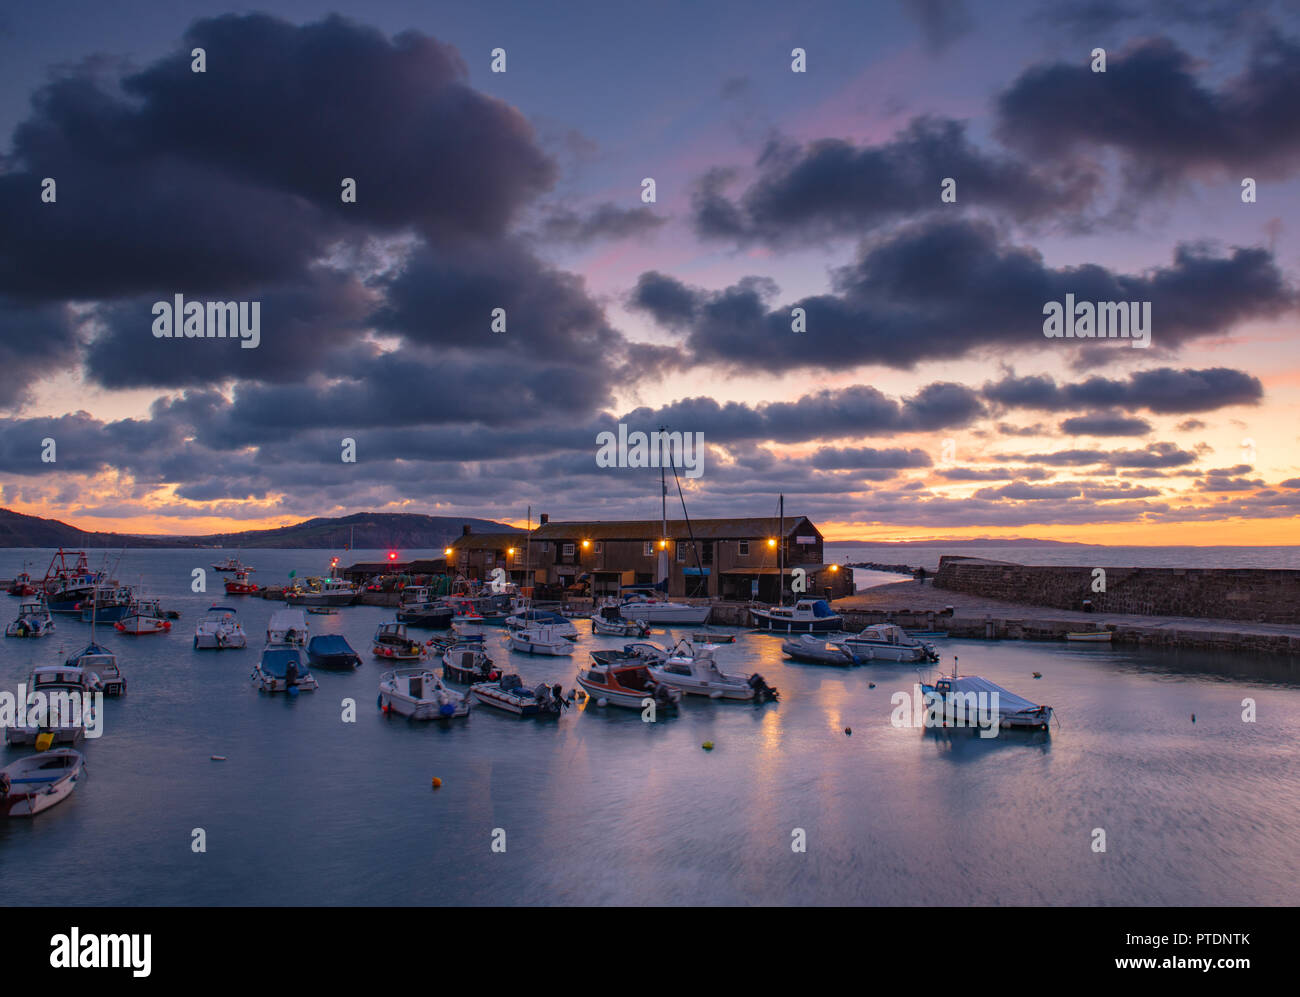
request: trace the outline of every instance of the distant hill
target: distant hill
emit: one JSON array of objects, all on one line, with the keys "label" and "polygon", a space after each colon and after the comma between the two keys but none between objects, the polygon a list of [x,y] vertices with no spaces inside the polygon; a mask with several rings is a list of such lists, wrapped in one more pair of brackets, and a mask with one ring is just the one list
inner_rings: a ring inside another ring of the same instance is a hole
[{"label": "distant hill", "polygon": [[207,547],[340,549],[351,543],[354,549],[380,549],[390,547],[406,549],[438,549],[460,535],[465,524],[476,532],[501,532],[512,528],[491,520],[462,517],[445,517],[400,513],[361,513],[339,518],[316,518],[281,528],[209,535],[183,536],[152,536],[84,531],[63,522],[0,509],[0,547],[144,548]]},{"label": "distant hill", "polygon": [[823,546],[884,547],[1005,547],[1030,546],[1092,546],[1084,543],[1016,537],[1018,538],[968,538],[901,541],[885,541],[855,540],[825,541]]}]

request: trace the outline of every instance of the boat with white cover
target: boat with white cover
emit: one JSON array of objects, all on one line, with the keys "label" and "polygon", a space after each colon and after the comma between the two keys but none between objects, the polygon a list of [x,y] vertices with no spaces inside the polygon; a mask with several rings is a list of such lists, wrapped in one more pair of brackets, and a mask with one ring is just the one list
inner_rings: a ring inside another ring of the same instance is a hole
[{"label": "boat with white cover", "polygon": [[575,645],[554,627],[548,624],[533,624],[521,629],[509,631],[504,640],[511,650],[523,653],[559,656],[573,654]]},{"label": "boat with white cover", "polygon": [[558,613],[546,610],[529,609],[517,612],[505,620],[505,625],[512,631],[518,631],[537,626],[547,626],[557,635],[569,640],[577,640],[578,632],[572,621]]},{"label": "boat with white cover", "polygon": [[782,642],[782,650],[790,658],[797,662],[841,666],[850,666],[856,663],[853,656],[837,641],[826,641],[819,637],[811,634],[803,634],[797,637],[790,637]]},{"label": "boat with white cover", "polygon": [[843,648],[853,659],[856,664],[874,660],[908,662],[923,661],[939,661],[939,656],[933,644],[910,637],[896,624],[876,624],[865,628],[860,633],[837,640],[836,645]]},{"label": "boat with white cover", "polygon": [[0,815],[7,817],[30,817],[63,801],[70,795],[85,772],[84,759],[80,752],[70,749],[56,749],[35,754],[18,760],[0,770]]},{"label": "boat with white cover", "polygon": [[296,644],[281,643],[266,645],[252,675],[261,690],[269,693],[286,692],[293,696],[302,691],[312,691],[318,687],[318,682],[311,674],[305,661],[302,647]]},{"label": "boat with white cover", "polygon": [[43,598],[21,602],[16,620],[7,625],[5,633],[6,637],[27,638],[37,638],[49,636],[56,628],[56,623]]},{"label": "boat with white cover", "polygon": [[527,688],[518,674],[503,674],[498,681],[477,683],[471,687],[470,692],[479,703],[521,716],[559,716],[566,705],[560,686],[540,683],[534,688]]},{"label": "boat with white cover", "polygon": [[655,681],[688,694],[705,696],[715,699],[749,700],[759,697],[760,701],[775,700],[779,697],[778,691],[768,686],[760,674],[754,673],[749,676],[721,672],[714,658],[712,648],[696,646],[687,641],[681,641],[669,656],[660,663],[648,665],[648,672]]},{"label": "boat with white cover", "polygon": [[267,631],[267,643],[284,643],[305,646],[309,636],[309,624],[306,614],[302,609],[288,608],[277,610],[271,615]]},{"label": "boat with white cover", "polygon": [[980,676],[958,676],[954,657],[953,675],[941,677],[931,684],[922,683],[920,687],[925,698],[928,721],[939,726],[959,725],[972,727],[984,723],[986,711],[989,719],[995,711],[998,727],[1002,729],[1030,729],[1047,731],[1054,712],[1051,706],[1036,704]]},{"label": "boat with white cover", "polygon": [[244,649],[247,644],[247,637],[236,617],[236,611],[233,607],[212,605],[195,629],[194,649]]},{"label": "boat with white cover", "polygon": [[470,704],[468,697],[449,689],[429,668],[414,667],[397,669],[381,674],[378,703],[381,710],[418,720],[447,719],[464,717],[469,714]]}]

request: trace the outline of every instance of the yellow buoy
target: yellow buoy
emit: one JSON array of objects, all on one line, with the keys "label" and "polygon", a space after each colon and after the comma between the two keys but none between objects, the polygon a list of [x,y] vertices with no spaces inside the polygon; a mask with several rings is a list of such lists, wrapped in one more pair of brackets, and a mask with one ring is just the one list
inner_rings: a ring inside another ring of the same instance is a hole
[{"label": "yellow buoy", "polygon": [[714,745],[712,741],[707,741],[702,744],[703,749],[711,751],[713,749]]},{"label": "yellow buoy", "polygon": [[432,787],[435,789],[440,788],[442,784],[442,780],[438,777],[434,776],[432,780]]},{"label": "yellow buoy", "polygon": [[42,752],[47,750],[52,746],[54,737],[53,732],[45,732],[37,735],[35,742],[36,751]]}]

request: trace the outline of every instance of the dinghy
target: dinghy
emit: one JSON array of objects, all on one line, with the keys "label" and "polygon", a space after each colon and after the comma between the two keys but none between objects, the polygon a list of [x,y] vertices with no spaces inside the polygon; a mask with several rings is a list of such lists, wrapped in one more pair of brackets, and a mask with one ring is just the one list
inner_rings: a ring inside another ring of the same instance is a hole
[{"label": "dinghy", "polygon": [[318,686],[317,680],[312,676],[303,658],[303,650],[299,645],[286,643],[266,645],[252,676],[262,691],[270,693],[285,692],[294,695],[301,691],[315,690]]},{"label": "dinghy", "polygon": [[782,642],[782,650],[789,657],[796,662],[839,666],[850,666],[855,664],[854,658],[838,642],[825,641],[808,633],[795,638],[789,638]]},{"label": "dinghy", "polygon": [[622,617],[617,606],[608,605],[601,608],[599,612],[591,617],[592,630],[593,634],[626,637],[647,636],[650,632],[649,624],[642,620],[629,620]]},{"label": "dinghy", "polygon": [[418,720],[447,719],[467,716],[470,709],[469,699],[447,688],[431,670],[419,667],[398,669],[382,674],[379,686],[378,704],[381,710]]},{"label": "dinghy", "polygon": [[719,669],[710,648],[697,647],[683,640],[663,662],[647,666],[651,679],[687,694],[706,696],[713,699],[751,700],[757,696],[761,702],[779,698],[778,691],[768,686],[761,675],[757,673],[747,676],[724,673]]},{"label": "dinghy", "polygon": [[55,630],[56,624],[43,599],[20,603],[17,618],[6,627],[5,637],[28,638],[38,638],[48,636]]},{"label": "dinghy", "polygon": [[346,670],[358,667],[362,663],[359,656],[341,634],[316,635],[310,639],[307,646],[307,653],[311,667],[319,669],[334,670]]},{"label": "dinghy", "polygon": [[511,673],[501,676],[498,681],[477,683],[471,687],[470,692],[480,703],[521,716],[559,716],[566,705],[559,685],[553,687],[542,683],[531,689],[525,687],[519,675]]},{"label": "dinghy", "polygon": [[495,681],[499,675],[494,666],[492,659],[486,654],[481,643],[456,643],[443,650],[442,657],[444,679],[463,684],[472,684],[487,681]]},{"label": "dinghy", "polygon": [[0,770],[0,814],[7,817],[30,817],[63,801],[72,793],[84,772],[84,759],[80,752],[70,749],[57,749],[36,754],[19,760]]},{"label": "dinghy", "polygon": [[531,654],[556,655],[572,655],[574,650],[573,642],[566,638],[552,626],[548,624],[533,624],[521,629],[512,631],[504,638],[511,650]]}]

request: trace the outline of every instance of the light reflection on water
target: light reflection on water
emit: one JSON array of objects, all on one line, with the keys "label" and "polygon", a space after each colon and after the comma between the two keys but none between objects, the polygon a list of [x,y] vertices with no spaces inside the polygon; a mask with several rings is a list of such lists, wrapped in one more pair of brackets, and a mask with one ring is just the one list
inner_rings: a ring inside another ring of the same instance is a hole
[{"label": "light reflection on water", "polygon": [[[553,722],[522,721],[478,707],[463,723],[421,725],[384,717],[373,707],[380,666],[367,653],[370,633],[391,611],[364,606],[310,619],[314,632],[343,632],[366,660],[353,674],[320,673],[321,690],[292,699],[259,695],[247,680],[274,603],[248,598],[238,602],[252,646],[244,652],[193,652],[190,637],[199,612],[215,598],[188,592],[189,569],[212,561],[211,552],[132,552],[118,576],[145,577],[151,591],[185,613],[170,636],[133,638],[100,634],[120,655],[131,692],[106,706],[106,735],[86,745],[89,777],[68,802],[32,820],[0,823],[0,854],[11,904],[853,903],[892,904],[1295,904],[1300,901],[1300,857],[1292,845],[1300,803],[1295,747],[1300,729],[1300,687],[1293,661],[1061,644],[949,642],[944,658],[1059,711],[1050,736],[1019,733],[992,738],[891,727],[891,695],[910,692],[919,672],[912,666],[883,664],[848,670],[785,663],[776,637],[749,634],[716,652],[725,670],[760,671],[783,696],[765,707],[694,700],[652,725],[634,712],[586,705]],[[0,643],[0,680],[12,691],[33,665],[80,647],[90,628],[62,619],[54,639]],[[573,659],[509,657],[494,634],[489,645],[530,681],[557,681],[569,688],[589,649],[623,643],[583,633]],[[319,552],[243,552],[265,582],[318,569]],[[25,557],[0,551],[0,576],[13,575]],[[190,852],[191,830],[207,830],[207,853]],[[1258,702],[1258,723],[1241,722],[1245,697]],[[342,699],[357,703],[357,724],[341,723]],[[490,851],[493,828],[506,831],[506,853]],[[806,831],[807,853],[791,852],[793,829]],[[1107,852],[1091,851],[1093,828],[1106,831]]]}]

